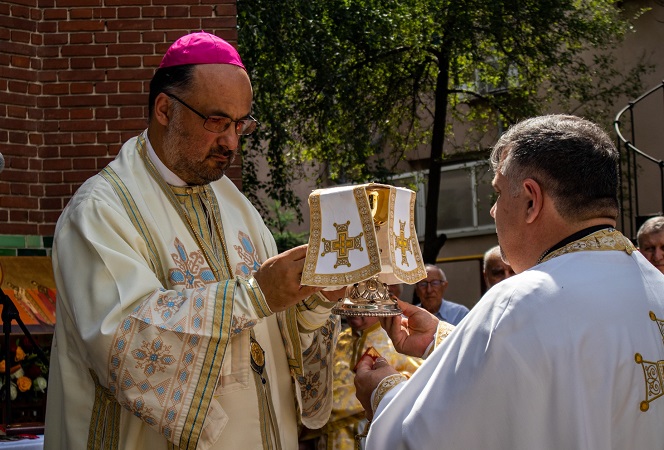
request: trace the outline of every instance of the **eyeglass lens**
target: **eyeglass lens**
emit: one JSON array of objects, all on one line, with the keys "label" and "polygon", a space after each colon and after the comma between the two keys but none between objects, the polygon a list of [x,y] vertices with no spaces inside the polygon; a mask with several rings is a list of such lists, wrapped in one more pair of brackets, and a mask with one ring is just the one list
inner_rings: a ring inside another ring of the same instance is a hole
[{"label": "eyeglass lens", "polygon": [[222,133],[235,121],[235,130],[238,135],[243,136],[250,135],[257,128],[257,121],[251,117],[234,121],[228,117],[218,116],[209,116],[204,123],[204,128],[211,132]]},{"label": "eyeglass lens", "polygon": [[429,285],[433,286],[431,287],[436,287],[440,286],[443,282],[442,280],[433,280],[431,281],[421,281],[416,283],[416,286],[421,288],[425,288]]}]

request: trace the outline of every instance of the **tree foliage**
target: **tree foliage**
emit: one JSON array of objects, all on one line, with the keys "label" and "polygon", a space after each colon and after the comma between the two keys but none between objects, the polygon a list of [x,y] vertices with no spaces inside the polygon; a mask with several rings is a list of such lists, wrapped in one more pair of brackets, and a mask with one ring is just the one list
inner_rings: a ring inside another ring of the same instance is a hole
[{"label": "tree foliage", "polygon": [[[443,150],[454,119],[472,122],[477,129],[502,125],[545,111],[554,99],[560,108],[595,118],[615,95],[636,95],[646,66],[642,61],[626,73],[614,68],[615,58],[610,52],[630,29],[629,21],[614,0],[343,0],[309,1],[238,0],[239,45],[254,86],[255,112],[262,124],[260,131],[246,144],[244,185],[250,196],[262,191],[285,206],[298,209],[298,201],[291,188],[309,167],[322,167],[316,182],[347,182],[384,181],[393,171],[397,161],[420,145],[430,146],[424,250],[424,260],[434,262],[445,236],[437,236],[437,211]],[[268,159],[269,176],[257,177],[254,164],[259,155]]]}]

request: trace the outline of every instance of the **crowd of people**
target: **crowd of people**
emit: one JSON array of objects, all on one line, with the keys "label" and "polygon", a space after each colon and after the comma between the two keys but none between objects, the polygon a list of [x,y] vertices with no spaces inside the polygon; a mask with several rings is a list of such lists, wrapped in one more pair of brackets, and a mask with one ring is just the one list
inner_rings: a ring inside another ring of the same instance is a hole
[{"label": "crowd of people", "polygon": [[181,37],[168,49],[150,84],[147,130],[126,142],[115,160],[78,190],[58,220],[53,249],[54,272],[58,289],[56,332],[52,349],[45,437],[46,449],[318,449],[595,449],[662,448],[664,444],[664,407],[661,366],[664,359],[664,217],[649,218],[637,232],[637,246],[615,229],[618,212],[618,152],[602,128],[576,116],[553,115],[530,118],[513,125],[495,144],[490,158],[497,201],[491,209],[499,244],[484,253],[483,274],[487,292],[472,309],[444,298],[449,282],[441,266],[426,264],[426,278],[415,283],[415,301],[404,301],[400,284],[389,288],[404,314],[388,317],[346,317],[343,322],[330,311],[343,292],[300,285],[306,245],[278,254],[273,238],[256,209],[225,175],[239,149],[240,139],[260,126],[252,114],[252,84],[238,52],[224,40],[201,31]]}]

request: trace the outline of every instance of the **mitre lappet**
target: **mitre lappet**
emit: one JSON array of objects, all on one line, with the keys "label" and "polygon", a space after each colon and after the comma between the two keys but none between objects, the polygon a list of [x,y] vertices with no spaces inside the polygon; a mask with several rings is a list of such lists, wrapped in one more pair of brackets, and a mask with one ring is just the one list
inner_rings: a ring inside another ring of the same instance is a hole
[{"label": "mitre lappet", "polygon": [[310,237],[301,284],[323,287],[327,290],[335,290],[347,286],[345,297],[340,299],[332,312],[343,315],[364,315],[383,316],[400,314],[401,310],[387,289],[387,285],[402,283],[413,284],[426,277],[414,223],[415,193],[409,189],[374,183],[339,187],[314,190],[309,196],[310,216]]}]

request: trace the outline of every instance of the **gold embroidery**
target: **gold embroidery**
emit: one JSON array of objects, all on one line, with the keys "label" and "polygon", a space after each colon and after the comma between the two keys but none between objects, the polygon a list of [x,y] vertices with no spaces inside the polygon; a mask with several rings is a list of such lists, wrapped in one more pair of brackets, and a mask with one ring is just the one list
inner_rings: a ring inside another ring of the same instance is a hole
[{"label": "gold embroidery", "polygon": [[636,250],[634,246],[628,239],[615,229],[610,228],[598,231],[566,245],[544,256],[538,263],[542,263],[562,255],[582,251],[607,251],[614,250],[625,251],[628,255]]},{"label": "gold embroidery", "polygon": [[401,250],[402,256],[402,264],[409,266],[407,260],[407,256],[406,252],[412,252],[412,240],[413,236],[405,237],[405,228],[406,222],[399,220],[399,225],[400,231],[399,235],[394,234],[395,240],[395,246]]},{"label": "gold embroidery", "polygon": [[348,228],[350,224],[350,219],[344,224],[333,223],[333,225],[337,231],[337,240],[328,240],[321,237],[324,247],[321,257],[333,252],[337,253],[337,261],[334,265],[334,269],[343,264],[351,268],[351,264],[348,259],[350,250],[356,249],[362,251],[364,250],[361,240],[363,232],[354,237],[348,236]]},{"label": "gold embroidery", "polygon": [[[656,399],[664,395],[664,360],[654,361],[645,361],[640,353],[635,353],[635,362],[641,365],[643,370],[645,382],[645,397],[647,398],[640,403],[640,409],[644,412],[649,409],[649,404]],[[664,320],[658,319],[653,311],[649,311],[650,320],[655,321],[658,326],[664,343]]]},{"label": "gold embroidery", "polygon": [[401,373],[387,376],[382,380],[376,389],[372,403],[371,407],[373,412],[375,412],[380,402],[385,395],[392,389],[397,385],[407,380],[407,377]]}]

